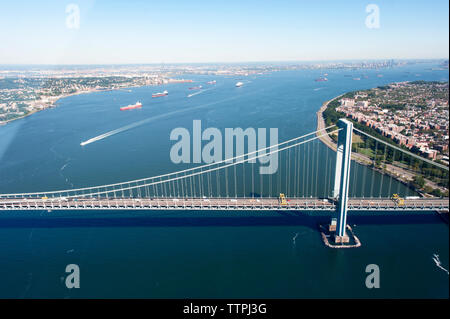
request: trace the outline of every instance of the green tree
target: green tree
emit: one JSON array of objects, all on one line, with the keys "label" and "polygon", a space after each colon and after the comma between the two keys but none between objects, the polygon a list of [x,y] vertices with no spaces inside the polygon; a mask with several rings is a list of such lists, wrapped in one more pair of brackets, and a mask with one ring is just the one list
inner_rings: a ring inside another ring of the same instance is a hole
[{"label": "green tree", "polygon": [[436,188],[437,189],[434,189],[431,193],[432,195],[438,197],[442,197],[443,194],[442,194],[441,190]]},{"label": "green tree", "polygon": [[425,179],[421,176],[420,175],[416,175],[413,180],[413,184],[416,188],[420,188],[420,189],[424,187],[425,183]]}]

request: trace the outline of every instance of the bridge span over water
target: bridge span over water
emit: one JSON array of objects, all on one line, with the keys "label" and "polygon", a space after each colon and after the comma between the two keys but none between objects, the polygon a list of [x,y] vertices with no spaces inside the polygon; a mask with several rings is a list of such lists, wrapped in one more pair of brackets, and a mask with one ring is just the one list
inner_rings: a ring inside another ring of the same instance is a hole
[{"label": "bridge span over water", "polygon": [[[50,199],[23,198],[19,199],[0,199],[0,209],[7,210],[128,210],[262,210],[289,210],[306,211],[319,210],[332,211],[336,210],[336,201],[332,199],[308,198],[286,198],[286,204],[281,204],[279,198],[162,198],[96,198],[64,199],[56,198]],[[396,210],[413,211],[442,210],[449,209],[448,199],[407,199],[401,206],[391,199],[375,198],[350,198],[347,205],[349,211],[392,211]]]},{"label": "bridge span over water", "polygon": [[[399,194],[401,183],[411,188],[415,176],[427,173],[426,177],[436,185],[448,185],[448,167],[424,158],[353,128],[352,122],[340,119],[338,124],[273,145],[220,161],[162,175],[119,183],[72,189],[22,193],[0,194],[0,210],[268,210],[321,210],[336,211],[338,239],[345,236],[347,212],[351,210],[380,211],[399,210],[424,211],[449,209],[448,198],[429,198],[417,196],[405,196]],[[255,164],[257,159],[263,162],[277,155],[278,170],[273,174],[262,174]],[[320,138],[337,134],[336,151],[319,146]],[[360,152],[352,153],[359,147],[372,154],[361,156]],[[360,134],[359,141],[351,143],[354,134]],[[355,159],[360,160],[366,156],[364,165],[357,164]]]}]

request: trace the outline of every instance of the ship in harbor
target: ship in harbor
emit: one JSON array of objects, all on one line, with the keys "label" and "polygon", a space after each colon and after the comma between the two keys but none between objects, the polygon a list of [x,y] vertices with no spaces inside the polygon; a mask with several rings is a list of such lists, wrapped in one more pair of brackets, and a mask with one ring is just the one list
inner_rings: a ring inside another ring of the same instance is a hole
[{"label": "ship in harbor", "polygon": [[238,87],[244,86],[242,85],[245,83],[242,82],[237,82],[235,86]]},{"label": "ship in harbor", "polygon": [[197,90],[202,88],[201,84],[200,86],[192,87],[189,88],[189,90]]},{"label": "ship in harbor", "polygon": [[142,103],[138,101],[138,102],[134,103],[136,104],[125,106],[120,108],[121,111],[129,110],[133,109],[140,108],[142,107]]},{"label": "ship in harbor", "polygon": [[165,91],[160,93],[156,93],[152,94],[152,96],[153,98],[158,97],[160,97],[168,95],[168,91],[166,89]]}]

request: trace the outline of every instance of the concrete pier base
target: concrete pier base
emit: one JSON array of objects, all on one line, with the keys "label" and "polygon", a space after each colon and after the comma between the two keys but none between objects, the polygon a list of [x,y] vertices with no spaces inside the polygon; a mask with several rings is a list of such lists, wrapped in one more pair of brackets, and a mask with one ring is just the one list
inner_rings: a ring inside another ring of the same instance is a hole
[{"label": "concrete pier base", "polygon": [[[347,224],[345,236],[340,236],[336,234],[336,231],[330,231],[330,225],[319,225],[319,230],[320,228],[322,238],[325,245],[330,248],[353,248],[360,247],[361,243],[358,237],[354,233],[351,227]],[[347,235],[347,231],[349,235],[351,236]],[[330,243],[330,239],[332,243]]]},{"label": "concrete pier base", "polygon": [[350,241],[350,240],[349,236],[345,235],[343,236],[335,235],[335,242],[336,244],[341,243],[349,243]]}]

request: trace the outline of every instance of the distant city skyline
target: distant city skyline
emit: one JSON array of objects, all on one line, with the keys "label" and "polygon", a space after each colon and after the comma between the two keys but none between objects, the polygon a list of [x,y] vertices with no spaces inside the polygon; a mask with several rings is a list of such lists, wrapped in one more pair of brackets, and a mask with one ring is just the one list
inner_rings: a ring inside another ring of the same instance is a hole
[{"label": "distant city skyline", "polygon": [[226,63],[261,62],[298,62],[356,60],[411,59],[448,59],[449,53],[448,1],[437,0],[431,1],[364,1],[351,0],[344,3],[328,0],[318,2],[296,1],[229,1],[217,3],[213,1],[144,1],[102,2],[89,0],[75,1],[46,1],[39,2],[25,1],[2,3],[0,14],[0,29],[2,44],[0,52],[0,64],[47,64],[52,65],[117,64]]},{"label": "distant city skyline", "polygon": [[436,62],[440,62],[444,63],[450,60],[447,56],[442,58],[402,58],[356,59],[328,60],[307,60],[259,61],[233,61],[191,62],[173,62],[123,63],[37,63],[0,63],[0,70],[9,70],[13,67],[18,67],[27,70],[34,67],[45,67],[54,68],[63,67],[91,69],[93,67],[103,67],[126,68],[135,66],[152,67],[160,69],[169,66],[178,67],[201,66],[205,66],[209,65],[214,66],[251,66],[266,65],[272,67],[293,65],[294,66],[310,65],[317,68],[321,65],[331,65],[329,66],[340,64],[347,67],[352,64],[358,65],[365,63],[369,64],[374,63],[379,63],[392,61],[400,63],[405,62],[415,62],[419,63]]}]

